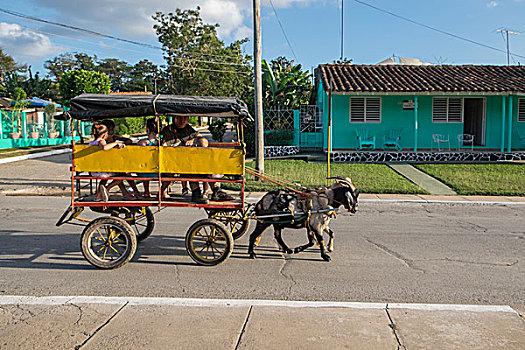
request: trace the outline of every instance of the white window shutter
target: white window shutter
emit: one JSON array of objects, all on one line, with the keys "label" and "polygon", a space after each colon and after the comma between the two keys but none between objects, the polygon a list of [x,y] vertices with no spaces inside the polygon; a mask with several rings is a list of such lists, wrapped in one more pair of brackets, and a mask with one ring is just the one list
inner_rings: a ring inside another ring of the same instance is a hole
[{"label": "white window shutter", "polygon": [[462,122],[463,118],[463,98],[449,98],[448,101],[448,122]]},{"label": "white window shutter", "polygon": [[518,101],[518,121],[521,122],[525,122],[525,98],[519,98]]},{"label": "white window shutter", "polygon": [[434,98],[433,99],[433,122],[445,122],[447,121],[448,99],[446,98],[436,97]]}]

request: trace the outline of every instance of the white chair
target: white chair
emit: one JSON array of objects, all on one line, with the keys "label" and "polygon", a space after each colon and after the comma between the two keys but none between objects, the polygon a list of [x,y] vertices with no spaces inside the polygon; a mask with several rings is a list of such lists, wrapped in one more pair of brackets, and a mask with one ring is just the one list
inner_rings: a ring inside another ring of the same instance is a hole
[{"label": "white chair", "polygon": [[464,146],[470,146],[473,152],[474,140],[475,135],[469,134],[459,134],[457,135],[458,145],[458,150]]},{"label": "white chair", "polygon": [[448,144],[448,150],[450,150],[450,144],[449,135],[439,134],[433,134],[432,137],[433,141],[432,148],[433,150],[434,143],[437,144],[437,147],[440,152],[442,148],[443,147],[440,147],[446,143]]}]

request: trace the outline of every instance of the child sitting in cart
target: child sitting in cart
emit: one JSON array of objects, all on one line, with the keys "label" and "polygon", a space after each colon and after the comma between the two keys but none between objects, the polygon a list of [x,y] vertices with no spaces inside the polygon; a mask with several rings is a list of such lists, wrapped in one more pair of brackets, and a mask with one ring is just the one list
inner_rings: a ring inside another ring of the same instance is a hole
[{"label": "child sitting in cart", "polygon": [[[120,142],[126,145],[132,145],[133,141],[129,138],[118,135],[115,134],[115,128],[116,126],[113,120],[109,119],[105,119],[99,123],[107,127],[108,132],[108,136],[106,142],[110,143],[113,142]],[[140,192],[137,187],[134,180],[126,180],[132,189],[134,194],[136,198],[141,198]],[[125,174],[121,174],[127,176],[131,176],[131,174],[127,173]],[[134,199],[127,196],[124,196],[128,199]]]},{"label": "child sitting in cart", "polygon": [[[107,141],[108,135],[108,130],[106,126],[102,124],[93,124],[92,130],[95,140],[89,142],[89,145],[98,146],[104,151],[109,150],[115,147],[120,148],[118,149],[125,147],[125,144],[116,141],[108,143]],[[115,180],[106,186],[108,180],[105,179],[100,181],[99,186],[98,184],[95,200],[105,202],[109,200],[109,190],[115,186],[119,186],[123,194],[126,199],[133,199],[133,196],[128,192],[123,183],[123,180]],[[119,175],[118,173],[98,172],[91,172],[91,176],[103,178],[107,178]]]},{"label": "child sitting in cart", "polygon": [[[138,144],[140,146],[158,146],[158,142],[157,125],[155,118],[149,118],[146,123],[146,133],[148,137],[139,141]],[[144,196],[149,197],[151,196],[149,184],[150,184],[150,180],[143,180],[144,192]],[[138,176],[142,178],[158,178],[158,173],[139,173]]]}]

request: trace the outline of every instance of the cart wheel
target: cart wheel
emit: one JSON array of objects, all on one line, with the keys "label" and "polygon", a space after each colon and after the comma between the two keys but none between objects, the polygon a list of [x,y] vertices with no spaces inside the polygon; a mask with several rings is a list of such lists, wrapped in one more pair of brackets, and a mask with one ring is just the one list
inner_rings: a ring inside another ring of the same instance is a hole
[{"label": "cart wheel", "polygon": [[187,251],[191,258],[200,265],[211,266],[217,265],[227,260],[233,251],[234,242],[230,232],[223,223],[213,219],[203,219],[194,223],[187,231],[185,242]]},{"label": "cart wheel", "polygon": [[149,237],[153,231],[154,226],[155,224],[154,215],[149,207],[143,207],[138,209],[130,208],[123,208],[126,210],[124,211],[115,212],[112,216],[117,216],[125,221],[129,224],[136,235],[137,241],[139,242]]},{"label": "cart wheel", "polygon": [[135,234],[129,224],[117,217],[102,217],[91,221],[85,228],[81,237],[81,249],[84,256],[88,262],[97,267],[104,269],[110,269],[119,267],[127,263],[133,256],[136,250],[137,242]]},{"label": "cart wheel", "polygon": [[215,210],[209,210],[208,213],[208,218],[215,219],[223,223],[230,231],[234,240],[236,240],[240,238],[249,230],[250,224],[249,220],[244,219],[242,210],[231,210],[227,211]]}]

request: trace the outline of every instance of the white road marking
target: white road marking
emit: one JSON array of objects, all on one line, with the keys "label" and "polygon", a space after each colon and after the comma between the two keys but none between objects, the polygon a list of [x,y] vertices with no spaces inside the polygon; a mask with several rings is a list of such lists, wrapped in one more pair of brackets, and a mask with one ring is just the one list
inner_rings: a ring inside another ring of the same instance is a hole
[{"label": "white road marking", "polygon": [[71,152],[71,150],[69,149],[60,149],[58,150],[35,153],[26,155],[11,157],[0,159],[0,164],[8,163],[23,160],[38,158],[45,157],[53,155],[61,154]]},{"label": "white road marking", "polygon": [[510,306],[502,305],[473,305],[451,304],[422,304],[400,303],[376,303],[354,302],[308,301],[270,300],[216,299],[178,298],[128,297],[82,296],[46,296],[42,297],[28,296],[0,296],[0,305],[46,305],[51,306],[55,305],[78,304],[123,304],[127,303],[130,305],[161,305],[195,307],[236,307],[259,306],[305,308],[340,308],[363,309],[408,309],[426,311],[460,311],[483,312],[506,312],[517,313]]}]

